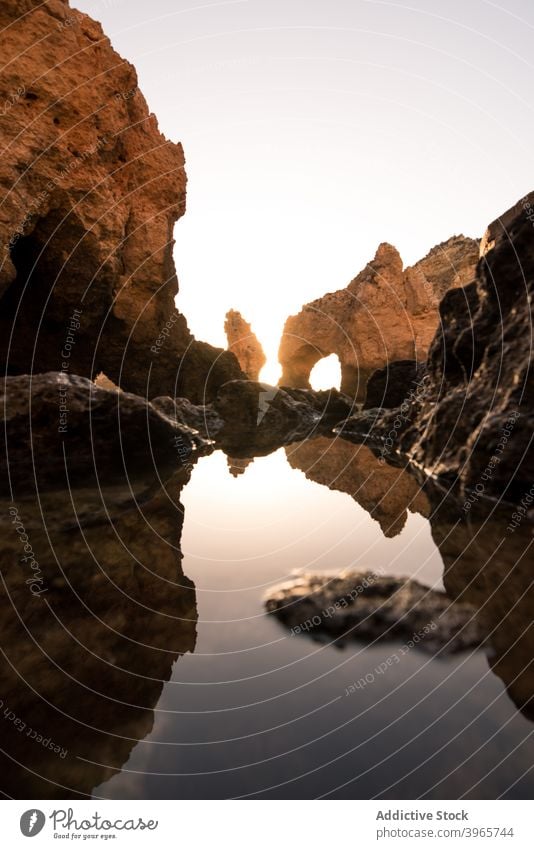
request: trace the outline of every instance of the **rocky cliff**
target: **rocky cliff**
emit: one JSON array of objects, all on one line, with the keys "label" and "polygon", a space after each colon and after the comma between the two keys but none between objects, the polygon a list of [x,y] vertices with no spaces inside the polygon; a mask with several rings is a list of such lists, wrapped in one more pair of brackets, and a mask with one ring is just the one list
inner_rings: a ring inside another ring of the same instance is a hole
[{"label": "rocky cliff", "polygon": [[423,404],[407,437],[412,444],[410,452],[418,463],[440,475],[460,476],[465,487],[506,497],[521,496],[534,480],[534,454],[532,450],[534,382],[532,367],[532,301],[534,293],[534,191],[489,225],[481,244],[481,257],[475,281],[467,287],[450,291],[440,305],[441,325],[432,343],[428,363],[432,390],[427,403]]},{"label": "rocky cliff", "polygon": [[532,499],[532,482],[534,478],[534,453],[532,449],[534,381],[532,369],[532,305],[534,281],[534,254],[533,245],[534,197],[533,191],[489,225],[480,247],[481,256],[474,281],[466,286],[448,291],[440,305],[440,324],[431,345],[425,375],[413,392],[407,385],[405,399],[397,408],[388,411],[377,409],[355,415],[343,427],[344,436],[373,441],[386,454],[401,453],[413,460],[425,471],[460,484],[478,498],[489,495],[512,500]]},{"label": "rocky cliff", "polygon": [[228,342],[228,348],[236,357],[243,372],[249,380],[257,381],[261,370],[267,361],[260,342],[252,331],[251,326],[242,316],[239,311],[229,310],[227,314],[224,327]]},{"label": "rocky cliff", "polygon": [[438,304],[444,290],[468,283],[473,277],[478,257],[478,245],[475,240],[457,236],[437,246],[422,260],[412,267],[404,269],[401,257],[394,247],[386,243],[380,245],[373,260],[345,289],[330,293],[304,306],[299,314],[288,319],[285,325],[279,352],[283,373],[280,383],[284,386],[309,387],[310,370],[323,357],[334,354],[339,357],[342,377],[341,390],[363,402],[369,375],[393,360],[425,360],[439,321]]},{"label": "rocky cliff", "polygon": [[65,370],[91,378],[101,371],[123,388],[142,395],[182,394],[200,401],[224,380],[242,376],[234,356],[194,340],[174,302],[178,287],[172,253],[174,224],[185,210],[186,180],[182,146],[165,139],[138,86],[135,69],[114,51],[99,24],[61,0],[50,0],[45,4],[6,0],[0,6],[3,66],[0,75],[0,132],[3,141],[0,156],[0,328],[2,362],[8,374]]}]

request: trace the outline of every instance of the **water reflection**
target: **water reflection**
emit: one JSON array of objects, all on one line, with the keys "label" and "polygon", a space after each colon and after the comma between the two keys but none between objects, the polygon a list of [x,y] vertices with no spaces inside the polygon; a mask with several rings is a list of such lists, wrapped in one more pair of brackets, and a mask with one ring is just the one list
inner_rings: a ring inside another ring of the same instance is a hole
[{"label": "water reflection", "polygon": [[288,461],[292,467],[304,471],[306,477],[331,489],[346,493],[359,503],[379,524],[386,538],[399,535],[406,523],[408,511],[429,517],[429,502],[414,477],[405,470],[380,461],[366,445],[354,445],[340,438],[319,437],[315,439],[297,443],[286,448]]},{"label": "water reflection", "polygon": [[[153,711],[177,657],[195,648],[197,612],[194,585],[182,574],[180,541],[183,513],[178,499],[186,477],[180,472],[164,488],[136,482],[108,488],[43,493],[39,498],[24,497],[13,504],[3,502],[1,511],[2,577],[1,633],[3,660],[0,723],[4,791],[15,798],[46,798],[88,794],[126,761],[133,746],[152,730]],[[41,593],[33,595],[25,581],[32,561],[21,561],[25,546],[30,545],[42,577]]]},{"label": "water reflection", "polygon": [[[191,511],[186,522],[187,561],[183,570],[181,492],[188,480],[183,470],[162,484],[135,483],[41,494],[1,505],[2,638],[3,664],[0,728],[5,793],[18,798],[70,797],[79,794],[123,797],[216,798],[246,794],[304,799],[328,793],[335,796],[444,797],[531,794],[528,739],[534,696],[533,596],[528,564],[533,529],[526,520],[512,533],[506,530],[512,510],[477,503],[468,514],[430,482],[421,488],[408,470],[381,464],[367,447],[319,436],[254,461],[214,455],[201,459],[184,494]],[[444,585],[450,596],[475,605],[488,638],[489,664],[483,651],[442,662],[410,655],[373,688],[344,700],[344,689],[395,648],[368,649],[357,644],[342,651],[289,635],[262,610],[265,588],[311,562],[335,572],[361,557],[363,567],[419,576],[423,560],[433,557],[427,526],[425,516],[444,564]],[[31,561],[22,561],[24,542],[14,523],[14,506],[43,578],[31,592]],[[518,718],[498,686],[498,678],[524,716]],[[474,760],[462,771],[457,768],[472,745]],[[376,521],[387,539],[378,541]]]}]

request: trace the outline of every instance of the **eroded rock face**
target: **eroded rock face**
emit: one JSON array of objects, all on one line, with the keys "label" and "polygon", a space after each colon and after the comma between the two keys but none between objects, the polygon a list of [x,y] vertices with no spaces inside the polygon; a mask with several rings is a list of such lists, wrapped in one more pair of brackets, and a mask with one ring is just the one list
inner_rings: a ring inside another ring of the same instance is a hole
[{"label": "eroded rock face", "polygon": [[172,253],[174,223],[184,213],[186,186],[183,149],[163,136],[139,89],[135,69],[114,51],[99,24],[61,0],[29,5],[21,0],[7,0],[0,5],[3,65],[0,75],[0,130],[3,141],[0,169],[0,357],[9,374],[55,371],[68,367],[72,372],[93,378],[101,371],[124,389],[146,396],[181,393],[201,402],[220,382],[242,375],[233,355],[195,341],[174,302],[178,289]]},{"label": "eroded rock face", "polygon": [[477,241],[460,236],[435,247],[425,258],[412,267],[404,270],[400,255],[394,247],[386,243],[380,245],[373,261],[344,289],[327,295],[306,305],[298,315],[290,317],[286,322],[279,352],[283,373],[280,384],[284,386],[308,387],[311,369],[322,358],[334,353],[339,357],[342,377],[341,390],[363,402],[369,375],[393,360],[425,360],[439,321],[438,304],[442,290],[469,282],[474,275],[478,252]]},{"label": "eroded rock face", "polygon": [[252,332],[251,325],[244,319],[239,311],[231,310],[227,313],[224,327],[228,342],[228,348],[236,357],[243,372],[249,380],[258,380],[260,372],[267,361],[261,345],[255,334]]},{"label": "eroded rock face", "polygon": [[357,572],[349,570],[338,575],[320,574],[304,574],[290,582],[270,589],[265,602],[268,611],[276,616],[296,634],[304,633],[317,637],[325,635],[338,640],[358,639],[365,640],[408,640],[415,647],[447,653],[478,646],[483,638],[476,621],[475,608],[465,603],[452,603],[446,593],[431,589],[412,579],[380,575],[370,572]]},{"label": "eroded rock face", "polygon": [[534,452],[531,447],[534,427],[534,376],[532,368],[532,301],[534,293],[534,193],[530,193],[489,226],[480,246],[482,255],[475,282],[465,288],[450,291],[440,305],[442,324],[435,337],[429,354],[428,369],[433,389],[432,399],[417,410],[413,425],[404,439],[407,448],[417,461],[436,474],[460,478],[464,487],[511,498],[523,495],[534,479]]}]

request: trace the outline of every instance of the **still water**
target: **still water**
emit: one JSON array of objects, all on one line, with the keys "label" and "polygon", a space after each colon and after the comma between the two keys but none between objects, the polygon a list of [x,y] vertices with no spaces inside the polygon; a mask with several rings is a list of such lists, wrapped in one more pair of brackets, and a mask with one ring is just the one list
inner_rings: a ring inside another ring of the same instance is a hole
[{"label": "still water", "polygon": [[[200,459],[181,495],[185,515],[181,540],[183,573],[195,584],[197,609],[196,644],[174,662],[154,708],[152,728],[135,744],[123,765],[95,755],[81,761],[107,770],[107,779],[93,786],[93,796],[105,798],[472,798],[530,798],[534,790],[532,724],[515,706],[500,677],[489,668],[490,647],[438,658],[416,648],[399,656],[400,643],[388,642],[366,646],[353,640],[342,647],[309,634],[294,635],[264,610],[264,597],[269,588],[303,571],[336,573],[347,568],[383,570],[387,574],[411,576],[430,586],[442,588],[443,560],[431,532],[428,503],[406,472],[377,465],[365,448],[320,439],[249,461],[230,460],[219,451]],[[369,684],[346,696],[346,689],[395,653],[399,659]],[[452,533],[439,527],[444,551]]]}]

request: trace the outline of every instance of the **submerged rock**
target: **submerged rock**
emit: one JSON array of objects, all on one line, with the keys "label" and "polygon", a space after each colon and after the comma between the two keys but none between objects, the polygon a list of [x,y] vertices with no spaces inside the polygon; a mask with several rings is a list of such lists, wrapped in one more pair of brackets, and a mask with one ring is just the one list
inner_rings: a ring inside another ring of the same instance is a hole
[{"label": "submerged rock", "polygon": [[319,638],[325,635],[337,641],[356,639],[367,641],[384,640],[397,640],[410,641],[413,645],[433,652],[448,653],[476,647],[482,642],[482,635],[475,618],[475,608],[468,604],[452,601],[445,593],[425,586],[415,580],[382,575],[372,572],[345,571],[338,575],[324,574],[303,574],[291,581],[273,588],[269,591],[265,601],[267,611],[277,617],[294,634],[306,633]]}]

